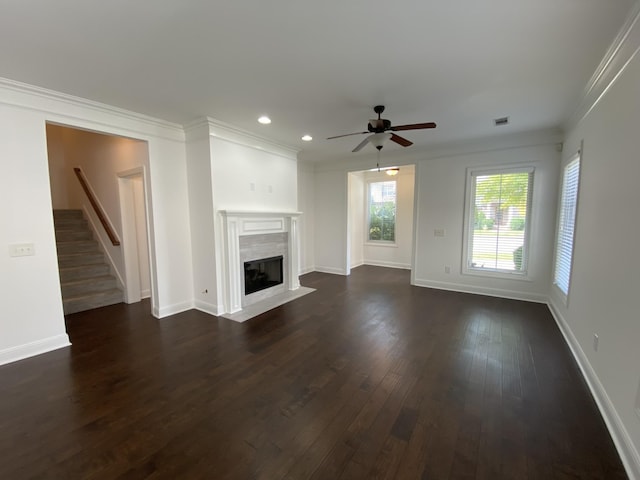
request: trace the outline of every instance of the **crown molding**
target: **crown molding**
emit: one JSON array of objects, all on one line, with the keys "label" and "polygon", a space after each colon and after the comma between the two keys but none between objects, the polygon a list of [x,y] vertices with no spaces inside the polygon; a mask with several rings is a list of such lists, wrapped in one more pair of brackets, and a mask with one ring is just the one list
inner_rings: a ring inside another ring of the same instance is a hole
[{"label": "crown molding", "polygon": [[207,127],[209,136],[227,141],[297,161],[297,155],[299,151],[291,146],[279,143],[264,137],[262,137],[210,117],[203,117],[184,125],[187,136],[194,135],[195,138],[201,134],[203,125]]},{"label": "crown molding", "polygon": [[640,1],[636,1],[630,11],[625,22],[583,91],[577,107],[563,125],[565,130],[571,130],[582,121],[597,104],[606,92],[616,80],[640,49]]},{"label": "crown molding", "polygon": [[[45,112],[56,116],[85,121],[101,125],[116,126],[136,133],[167,138],[174,140],[184,140],[184,131],[181,125],[106,104],[5,78],[0,77],[0,103]],[[126,120],[135,124],[124,127],[108,120],[96,121],[94,117],[83,112],[72,114],[66,112],[59,105],[51,104],[52,101],[57,103],[91,112]],[[18,95],[2,95],[2,90]]]},{"label": "crown molding", "polygon": [[202,117],[190,122],[183,125],[183,129],[185,133],[185,137],[187,141],[192,141],[208,139],[209,137],[209,123],[207,117]]}]

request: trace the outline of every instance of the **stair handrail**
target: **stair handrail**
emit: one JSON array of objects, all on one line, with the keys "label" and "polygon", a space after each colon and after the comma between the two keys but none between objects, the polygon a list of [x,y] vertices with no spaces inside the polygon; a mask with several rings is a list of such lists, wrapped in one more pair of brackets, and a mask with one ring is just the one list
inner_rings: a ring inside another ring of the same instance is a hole
[{"label": "stair handrail", "polygon": [[94,193],[81,169],[78,167],[74,167],[74,171],[92,207],[103,227],[113,246],[119,246],[121,243],[115,231],[109,222],[105,213],[102,209],[96,198]]}]

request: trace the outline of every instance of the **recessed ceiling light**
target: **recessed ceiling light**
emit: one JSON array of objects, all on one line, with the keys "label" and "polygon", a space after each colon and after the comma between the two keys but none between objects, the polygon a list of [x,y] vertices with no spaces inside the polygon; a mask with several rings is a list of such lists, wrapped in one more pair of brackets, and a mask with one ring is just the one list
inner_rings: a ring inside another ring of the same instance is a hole
[{"label": "recessed ceiling light", "polygon": [[259,116],[258,121],[259,123],[264,124],[266,125],[271,123],[271,119],[268,116],[264,115],[260,117]]},{"label": "recessed ceiling light", "polygon": [[310,142],[308,141],[311,141],[313,139],[311,135],[306,134],[300,138],[304,141]]}]

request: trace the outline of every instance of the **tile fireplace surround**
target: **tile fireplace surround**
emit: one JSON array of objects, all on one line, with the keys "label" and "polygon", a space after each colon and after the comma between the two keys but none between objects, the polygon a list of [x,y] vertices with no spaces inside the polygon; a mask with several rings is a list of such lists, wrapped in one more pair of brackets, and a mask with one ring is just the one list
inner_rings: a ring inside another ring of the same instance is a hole
[{"label": "tile fireplace surround", "polygon": [[[299,277],[299,220],[300,212],[266,212],[221,210],[220,213],[223,219],[224,231],[224,280],[225,288],[224,307],[226,316],[262,302],[268,303],[269,298],[300,288]],[[283,284],[245,296],[244,291],[244,262],[276,255],[283,255]],[[232,314],[229,318],[235,319]]]}]

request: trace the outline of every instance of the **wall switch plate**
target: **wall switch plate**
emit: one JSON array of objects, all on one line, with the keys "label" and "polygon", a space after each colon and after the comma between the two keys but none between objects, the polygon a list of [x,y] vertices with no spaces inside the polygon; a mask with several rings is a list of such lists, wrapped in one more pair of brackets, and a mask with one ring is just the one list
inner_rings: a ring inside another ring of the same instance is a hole
[{"label": "wall switch plate", "polygon": [[27,244],[13,244],[9,246],[10,256],[12,257],[31,256],[35,255],[35,247],[33,243],[29,243]]},{"label": "wall switch plate", "polygon": [[599,336],[596,334],[594,334],[593,337],[593,347],[594,351],[598,352],[599,340]]},{"label": "wall switch plate", "polygon": [[434,229],[434,236],[437,237],[445,237],[445,229]]}]

